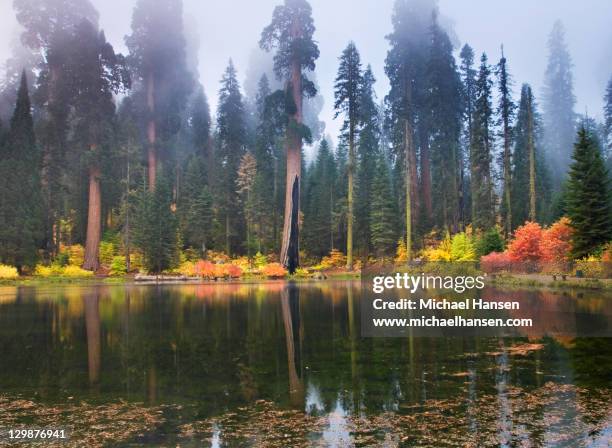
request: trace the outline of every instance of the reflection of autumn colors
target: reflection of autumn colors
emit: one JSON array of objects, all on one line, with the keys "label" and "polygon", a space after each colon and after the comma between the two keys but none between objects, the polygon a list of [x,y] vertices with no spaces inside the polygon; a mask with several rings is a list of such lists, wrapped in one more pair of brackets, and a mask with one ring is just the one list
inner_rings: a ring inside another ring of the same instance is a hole
[{"label": "reflection of autumn colors", "polygon": [[565,293],[561,294],[547,290],[520,290],[510,291],[493,288],[486,288],[482,293],[483,300],[512,301],[519,302],[520,306],[518,310],[508,310],[509,317],[518,319],[530,317],[533,321],[533,327],[524,327],[520,329],[521,334],[533,338],[548,336],[557,336],[572,337],[577,335],[578,331],[577,327],[576,316],[583,313],[603,316],[612,317],[612,300],[604,300],[601,295],[596,294],[589,298],[577,297],[576,293]]},{"label": "reflection of autumn colors", "polygon": [[[272,281],[260,283],[225,283],[165,285],[58,285],[42,288],[20,288],[4,291],[12,299],[0,301],[0,347],[4,356],[0,368],[0,427],[27,420],[42,425],[75,425],[75,434],[92,446],[107,444],[110,433],[119,445],[153,440],[162,445],[200,446],[217,439],[221,446],[394,446],[556,446],[565,440],[569,447],[586,440],[596,444],[611,431],[609,373],[612,367],[609,339],[580,338],[580,325],[609,320],[611,303],[599,291],[569,292],[487,289],[481,295],[488,300],[517,300],[522,306],[507,317],[533,317],[536,328],[519,338],[416,338],[361,338],[361,283],[357,281],[297,282]],[[546,337],[561,328],[567,336]],[[118,416],[115,427],[107,422],[111,414]]]}]

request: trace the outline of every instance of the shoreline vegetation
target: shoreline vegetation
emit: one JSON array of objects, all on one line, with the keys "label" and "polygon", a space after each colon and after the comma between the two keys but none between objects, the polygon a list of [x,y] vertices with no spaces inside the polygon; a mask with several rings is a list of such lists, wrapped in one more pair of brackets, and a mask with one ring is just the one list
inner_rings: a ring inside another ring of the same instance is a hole
[{"label": "shoreline vegetation", "polygon": [[[220,285],[237,283],[246,284],[258,284],[283,281],[300,282],[327,282],[361,280],[361,271],[333,270],[329,271],[298,275],[290,275],[280,278],[271,278],[259,275],[248,275],[237,278],[224,278],[210,279],[169,274],[155,275],[129,274],[119,276],[101,275],[85,277],[70,278],[58,276],[43,277],[31,276],[0,280],[0,286],[40,286],[56,284],[69,284],[84,285],[107,284],[153,285],[166,284],[170,285],[183,284],[216,284]],[[532,289],[555,290],[564,289],[612,291],[612,279],[590,278],[570,276],[563,276],[548,274],[500,273],[485,276],[485,285],[490,286],[514,289]]]}]

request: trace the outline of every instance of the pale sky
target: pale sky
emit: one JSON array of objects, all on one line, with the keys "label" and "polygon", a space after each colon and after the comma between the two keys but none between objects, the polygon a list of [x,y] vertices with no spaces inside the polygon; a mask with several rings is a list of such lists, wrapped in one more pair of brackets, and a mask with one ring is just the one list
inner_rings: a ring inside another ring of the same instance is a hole
[{"label": "pale sky", "polygon": [[[491,62],[498,61],[502,42],[515,84],[514,92],[517,98],[522,82],[530,82],[539,98],[547,59],[546,40],[554,21],[559,18],[566,27],[566,37],[574,65],[574,88],[577,101],[576,112],[584,113],[587,108],[590,116],[601,118],[605,86],[612,73],[612,2],[608,0],[567,1],[563,0],[439,0],[440,12],[453,22],[456,34],[461,44],[468,42],[478,54],[486,50]],[[377,79],[376,90],[380,100],[386,93],[389,85],[384,74],[384,61],[388,48],[385,36],[391,29],[392,0],[311,0],[316,29],[315,36],[321,53],[316,70],[321,92],[326,101],[320,119],[326,122],[326,133],[335,138],[340,127],[340,119],[333,120],[333,83],[336,73],[339,55],[350,39],[354,40],[361,54],[363,64],[371,64]],[[200,77],[214,112],[221,75],[230,57],[234,60],[240,79],[244,78],[251,52],[257,45],[261,31],[270,21],[273,8],[281,0],[183,0],[186,19],[197,24],[200,39],[199,60]],[[92,0],[100,14],[100,24],[116,50],[126,52],[122,37],[130,32],[131,11],[136,0]],[[18,29],[12,8],[12,0],[0,0],[0,62],[10,55],[9,42]]]}]

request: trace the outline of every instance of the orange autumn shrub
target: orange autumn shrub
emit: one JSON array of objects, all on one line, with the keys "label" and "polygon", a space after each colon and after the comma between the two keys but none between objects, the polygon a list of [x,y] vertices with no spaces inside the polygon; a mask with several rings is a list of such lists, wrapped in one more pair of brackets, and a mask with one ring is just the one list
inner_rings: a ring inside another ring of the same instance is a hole
[{"label": "orange autumn shrub", "polygon": [[504,271],[509,271],[512,269],[513,261],[508,252],[492,252],[487,255],[482,256],[480,260],[480,266],[483,272],[488,273],[492,273]]},{"label": "orange autumn shrub", "polygon": [[573,229],[568,218],[564,217],[553,224],[547,229],[543,231],[542,239],[540,243],[541,256],[542,260],[548,262],[567,261],[570,259],[571,243],[573,233]]},{"label": "orange autumn shrub", "polygon": [[346,266],[347,260],[346,256],[340,251],[336,249],[332,249],[329,255],[322,258],[320,265],[321,265],[322,269],[326,269],[342,267]]},{"label": "orange autumn shrub", "polygon": [[286,269],[279,263],[269,263],[263,267],[261,271],[263,275],[269,278],[284,278],[288,273]]},{"label": "orange autumn shrub", "polygon": [[533,222],[526,222],[524,225],[516,229],[513,240],[509,243],[507,252],[512,261],[522,263],[534,263],[540,260],[541,254],[540,243],[542,239],[543,233],[541,226],[537,223]]},{"label": "orange autumn shrub", "polygon": [[213,278],[239,278],[242,274],[242,269],[238,266],[231,264],[216,264],[212,266],[214,267],[214,271]]},{"label": "orange autumn shrub", "polygon": [[194,269],[194,274],[201,277],[206,278],[215,278],[215,265],[209,261],[202,260],[198,260],[195,264]]}]

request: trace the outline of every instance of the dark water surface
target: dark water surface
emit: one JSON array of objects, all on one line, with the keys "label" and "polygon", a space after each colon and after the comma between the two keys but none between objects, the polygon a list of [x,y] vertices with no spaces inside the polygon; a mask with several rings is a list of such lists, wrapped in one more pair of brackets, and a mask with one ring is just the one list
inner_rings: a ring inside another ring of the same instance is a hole
[{"label": "dark water surface", "polygon": [[[70,446],[434,446],[581,446],[606,447],[612,445],[612,338],[572,338],[573,327],[610,324],[612,297],[601,292],[499,291],[482,292],[540,304],[540,323],[552,315],[557,321],[546,324],[567,329],[568,336],[546,337],[546,328],[535,328],[521,338],[361,338],[360,333],[360,282],[272,283],[141,286],[128,285],[17,287],[0,287],[0,428],[35,427],[68,427]],[[564,313],[549,313],[562,306]]]}]

